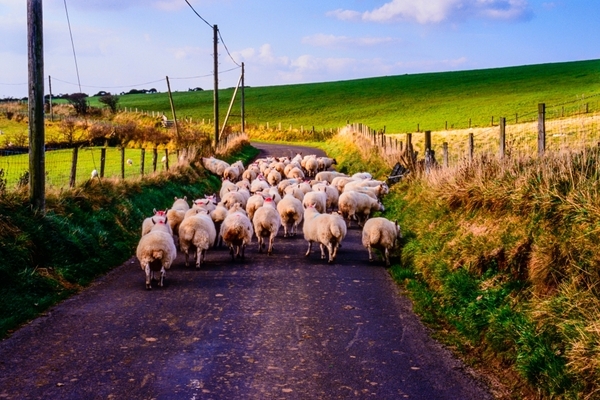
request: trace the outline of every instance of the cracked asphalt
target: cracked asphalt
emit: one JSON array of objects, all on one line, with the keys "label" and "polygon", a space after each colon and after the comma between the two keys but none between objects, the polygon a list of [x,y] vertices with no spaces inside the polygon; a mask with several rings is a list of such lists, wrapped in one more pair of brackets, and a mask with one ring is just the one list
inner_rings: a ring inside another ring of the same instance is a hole
[{"label": "cracked asphalt", "polygon": [[[98,280],[83,292],[56,306],[0,343],[0,399],[404,399],[492,399],[490,392],[476,376],[447,350],[433,340],[412,311],[410,301],[403,297],[380,260],[369,264],[367,251],[361,246],[359,228],[350,228],[334,265],[319,258],[318,246],[309,257],[305,257],[306,244],[301,234],[291,238],[276,237],[273,256],[258,253],[256,238],[246,252],[246,259],[233,261],[225,248],[208,250],[204,268],[185,267],[183,257],[179,257],[167,274],[165,287],[145,291],[144,276],[135,257]],[[266,154],[283,155],[298,148],[256,144]]]}]

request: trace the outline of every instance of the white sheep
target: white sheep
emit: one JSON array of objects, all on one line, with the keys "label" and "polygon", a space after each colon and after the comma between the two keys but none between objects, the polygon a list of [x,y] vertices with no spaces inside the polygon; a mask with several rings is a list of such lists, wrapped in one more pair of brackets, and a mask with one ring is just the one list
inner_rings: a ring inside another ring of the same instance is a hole
[{"label": "white sheep", "polygon": [[307,156],[303,159],[304,163],[301,165],[303,166],[305,171],[306,171],[306,176],[311,177],[315,177],[315,176],[319,171],[319,164],[317,160],[316,156],[312,155],[311,156]]},{"label": "white sheep", "polygon": [[222,238],[220,235],[220,229],[223,222],[227,215],[229,210],[222,205],[222,203],[218,203],[213,211],[210,212],[211,219],[213,220],[217,234],[217,236],[215,240],[214,247],[219,247],[222,243]]},{"label": "white sheep", "polygon": [[379,250],[382,254],[385,261],[385,265],[390,267],[389,252],[400,244],[398,243],[402,237],[402,233],[400,227],[397,222],[393,222],[383,217],[376,217],[368,220],[363,227],[362,236],[362,244],[368,251],[369,261],[373,261],[372,248]]},{"label": "white sheep", "polygon": [[246,207],[247,201],[244,195],[238,191],[230,191],[232,192],[227,192],[221,199],[221,203],[228,209],[230,209],[235,203],[239,203],[244,209]]},{"label": "white sheep", "polygon": [[237,191],[240,189],[239,188],[235,183],[230,181],[226,179],[221,182],[221,187],[219,193],[219,198],[222,200],[225,194],[231,191]]},{"label": "white sheep", "polygon": [[328,263],[334,262],[339,247],[347,232],[347,227],[342,217],[338,213],[330,214],[321,214],[313,207],[308,207],[304,212],[304,218],[303,231],[305,240],[308,242],[308,249],[304,256],[309,256],[311,251],[313,242],[319,243],[321,252],[321,260],[326,258],[324,248],[327,247],[329,256]]},{"label": "white sheep", "polygon": [[362,227],[373,211],[384,211],[384,206],[377,200],[366,194],[355,191],[347,191],[349,192],[344,192],[339,196],[338,207],[339,211],[348,222],[348,227],[350,227],[351,222],[353,219],[357,220],[359,226]]},{"label": "white sheep", "polygon": [[237,182],[241,175],[239,172],[239,169],[235,166],[230,165],[224,169],[222,177],[224,179],[226,179],[232,182]]},{"label": "white sheep", "polygon": [[272,198],[268,197],[264,199],[264,204],[256,210],[254,215],[253,224],[255,235],[257,236],[259,253],[261,253],[265,245],[264,244],[265,238],[269,238],[267,253],[268,255],[272,254],[274,240],[281,226],[281,218],[277,210],[275,202]]},{"label": "white sheep", "polygon": [[136,256],[140,263],[141,268],[145,273],[145,277],[146,289],[151,289],[151,280],[155,278],[155,273],[160,271],[159,287],[163,287],[164,279],[166,275],[166,270],[169,269],[177,254],[177,252],[172,236],[166,223],[160,220],[152,229],[149,233],[141,237],[136,250]]},{"label": "white sheep", "polygon": [[338,162],[333,158],[323,156],[317,158],[318,163],[319,171],[325,171],[334,165]]},{"label": "white sheep", "polygon": [[254,233],[252,224],[243,208],[239,204],[235,204],[229,211],[220,228],[220,234],[224,243],[230,248],[230,254],[233,260],[236,256],[239,258],[244,259],[246,246],[250,244]]},{"label": "white sheep", "polygon": [[268,174],[266,179],[268,183],[272,186],[277,186],[280,181],[282,180],[282,176],[280,172],[276,169],[272,169]]},{"label": "white sheep", "polygon": [[329,185],[327,181],[313,185],[313,190],[323,192],[326,194],[326,210],[332,210],[337,207],[339,199],[339,193],[337,189],[333,186]]},{"label": "white sheep", "polygon": [[284,228],[284,237],[291,236],[295,236],[297,228],[303,219],[304,209],[301,201],[292,194],[286,194],[277,205],[277,209],[281,218],[281,221]]},{"label": "white sheep", "polygon": [[245,209],[250,220],[253,221],[254,215],[257,209],[261,207],[264,203],[265,199],[265,197],[262,193],[262,191],[251,196],[247,202],[246,205]]},{"label": "white sheep", "polygon": [[189,252],[195,250],[196,256],[196,268],[200,268],[204,260],[207,250],[215,244],[216,236],[216,230],[215,225],[209,214],[208,210],[199,208],[191,210],[194,214],[185,218],[181,223],[179,229],[179,242],[181,251],[185,253],[185,265],[189,267]]},{"label": "white sheep", "polygon": [[327,196],[325,192],[317,191],[311,191],[306,193],[303,199],[302,204],[305,209],[312,205],[316,208],[319,213],[325,213],[327,206]]},{"label": "white sheep", "polygon": [[168,223],[170,226],[174,235],[178,232],[180,223],[184,219],[186,212],[191,208],[187,202],[187,198],[185,195],[183,198],[179,198],[175,197],[174,202],[171,208],[167,212]]},{"label": "white sheep", "polygon": [[155,224],[160,221],[167,223],[167,210],[162,211],[154,209],[154,216],[145,218],[142,224],[142,232],[141,236],[143,236],[151,231]]},{"label": "white sheep", "polygon": [[326,181],[330,183],[331,185],[333,178],[340,176],[341,177],[348,177],[347,175],[340,172],[334,171],[319,171],[315,176],[315,180],[320,181]]}]

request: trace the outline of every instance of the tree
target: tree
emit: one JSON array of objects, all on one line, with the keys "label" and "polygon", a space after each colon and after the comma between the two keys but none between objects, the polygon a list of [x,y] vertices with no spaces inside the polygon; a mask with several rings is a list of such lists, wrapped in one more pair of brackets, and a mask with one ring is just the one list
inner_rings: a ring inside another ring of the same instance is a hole
[{"label": "tree", "polygon": [[88,95],[84,93],[75,93],[64,96],[74,108],[78,116],[79,115],[87,115],[89,106],[87,100]]},{"label": "tree", "polygon": [[119,97],[118,96],[107,93],[99,98],[99,102],[108,106],[113,114],[117,112],[117,106],[119,101]]}]

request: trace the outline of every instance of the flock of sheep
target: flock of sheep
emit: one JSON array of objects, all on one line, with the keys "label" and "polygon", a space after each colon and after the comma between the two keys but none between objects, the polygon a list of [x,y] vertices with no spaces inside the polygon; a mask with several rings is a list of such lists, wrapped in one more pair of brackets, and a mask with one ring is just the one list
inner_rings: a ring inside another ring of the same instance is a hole
[{"label": "flock of sheep", "polygon": [[380,200],[390,191],[385,181],[374,180],[369,173],[360,173],[349,176],[334,170],[335,159],[298,154],[294,157],[269,157],[256,160],[246,168],[240,160],[231,164],[213,157],[203,158],[202,163],[206,169],[222,178],[221,192],[188,203],[187,198],[176,198],[172,206],[166,211],[154,211],[154,215],[145,219],[142,226],[142,236],[135,252],[146,275],[146,288],[151,290],[151,280],[157,280],[162,287],[166,271],[177,256],[177,246],[185,256],[185,263],[188,267],[190,254],[194,256],[196,268],[201,268],[208,249],[223,245],[229,248],[232,259],[244,257],[245,250],[255,236],[258,242],[258,251],[272,255],[274,241],[282,227],[284,237],[295,236],[300,228],[309,246],[304,256],[310,256],[313,242],[319,244],[322,258],[334,263],[338,249],[352,224],[356,224],[362,231],[362,243],[368,252],[369,260],[373,260],[372,248],[382,253],[386,266],[390,265],[390,251],[399,244],[402,234],[398,224],[383,217],[370,218],[372,212],[385,210]]}]

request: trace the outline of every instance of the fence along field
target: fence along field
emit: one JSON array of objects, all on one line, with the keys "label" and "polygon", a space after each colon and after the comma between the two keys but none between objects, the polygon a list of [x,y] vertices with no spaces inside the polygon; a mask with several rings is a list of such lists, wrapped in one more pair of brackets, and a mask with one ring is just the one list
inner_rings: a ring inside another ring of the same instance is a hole
[{"label": "fence along field", "polygon": [[[544,130],[543,151],[555,152],[568,151],[600,144],[599,124],[600,115],[599,94],[572,101],[545,107],[543,116],[538,109],[521,115],[515,114],[509,117],[490,117],[490,126],[453,129],[458,123],[444,125],[446,129],[435,131],[422,131],[420,123],[414,133],[385,133],[385,129],[375,130],[358,123],[350,125],[351,129],[371,140],[390,167],[406,156],[406,149],[409,144],[418,153],[417,157],[424,158],[426,145],[433,151],[438,164],[445,166],[455,165],[466,160],[472,160],[476,154],[511,156],[530,156],[540,153],[540,123]],[[46,151],[46,182],[48,186],[60,188],[76,186],[89,180],[94,169],[103,178],[114,178],[129,179],[164,170],[178,162],[179,151],[170,153],[165,150],[145,149],[124,149],[124,153],[119,148],[84,147],[77,150],[71,149]],[[0,178],[9,190],[27,183],[26,171],[30,168],[28,154],[15,154],[3,149],[0,153]],[[313,131],[301,129],[308,140],[323,140],[322,136]],[[282,131],[281,123],[267,124],[266,131]],[[102,167],[102,151],[105,152],[103,172]],[[135,109],[135,113],[152,113]],[[499,138],[504,130],[504,139]]]}]

